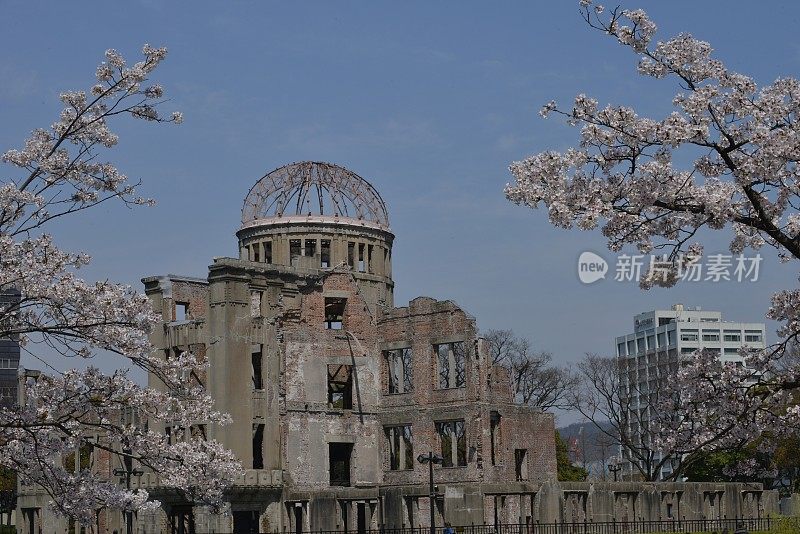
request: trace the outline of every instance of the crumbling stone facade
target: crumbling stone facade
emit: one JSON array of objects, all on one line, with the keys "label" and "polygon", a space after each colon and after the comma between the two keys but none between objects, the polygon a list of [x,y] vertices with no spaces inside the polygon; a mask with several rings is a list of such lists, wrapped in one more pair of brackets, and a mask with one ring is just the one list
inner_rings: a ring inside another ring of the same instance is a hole
[{"label": "crumbling stone facade", "polygon": [[[421,297],[400,308],[394,308],[391,251],[393,240],[383,202],[369,184],[342,168],[323,164],[301,164],[284,168],[289,179],[265,189],[257,184],[245,202],[246,216],[238,233],[240,258],[215,258],[206,280],[169,275],[144,279],[145,290],[165,322],[152,341],[163,354],[185,350],[203,353],[209,361],[205,384],[219,409],[232,414],[233,424],[207,432],[234,450],[248,470],[232,498],[231,529],[267,531],[424,526],[429,523],[428,470],[416,457],[430,452],[445,457],[434,471],[441,499],[437,506],[438,520],[485,522],[483,484],[543,482],[556,476],[553,415],[514,404],[506,370],[493,365],[477,332],[475,320],[453,302]],[[323,207],[312,214],[290,213],[263,200],[277,194],[289,198],[314,191],[319,183],[333,190],[311,204]],[[341,198],[357,198],[363,217],[346,216]],[[333,185],[329,177],[344,172],[347,177]],[[334,199],[334,213],[325,212],[326,200]]]}]

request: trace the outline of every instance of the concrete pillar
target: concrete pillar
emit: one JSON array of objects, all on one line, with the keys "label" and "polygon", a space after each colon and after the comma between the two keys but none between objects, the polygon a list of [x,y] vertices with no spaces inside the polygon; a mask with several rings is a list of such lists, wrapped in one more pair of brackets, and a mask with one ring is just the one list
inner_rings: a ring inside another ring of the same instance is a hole
[{"label": "concrete pillar", "polygon": [[232,267],[212,265],[209,274],[209,340],[208,355],[213,364],[208,371],[208,392],[216,401],[215,409],[231,414],[233,423],[224,427],[210,429],[210,434],[232,450],[247,469],[252,466],[252,388],[248,387],[251,382],[251,350],[250,330],[251,324],[249,278],[244,271]]}]

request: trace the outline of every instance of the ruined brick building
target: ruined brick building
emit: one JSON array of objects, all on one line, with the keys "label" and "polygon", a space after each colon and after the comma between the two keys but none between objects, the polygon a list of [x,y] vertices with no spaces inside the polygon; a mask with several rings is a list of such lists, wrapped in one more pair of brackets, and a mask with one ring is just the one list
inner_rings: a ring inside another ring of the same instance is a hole
[{"label": "ruined brick building", "polygon": [[[284,166],[264,176],[246,195],[239,232],[239,258],[214,258],[206,279],[169,275],[144,278],[145,291],[165,321],[151,341],[164,355],[189,350],[209,361],[205,384],[220,410],[232,414],[232,425],[203,430],[233,450],[248,469],[231,494],[232,519],[206,517],[167,495],[158,495],[167,505],[169,523],[184,528],[271,532],[302,529],[357,530],[366,528],[424,526],[429,522],[428,469],[416,457],[433,451],[444,459],[435,469],[437,517],[457,524],[531,521],[533,502],[529,484],[556,477],[553,415],[513,404],[508,375],[488,358],[473,318],[453,302],[419,296],[404,307],[394,307],[392,269],[392,234],[384,201],[368,182],[340,165],[304,162]],[[161,517],[141,522],[139,531],[157,531]],[[141,484],[158,484],[144,476]]]},{"label": "ruined brick building", "polygon": [[[777,511],[777,493],[758,484],[557,482],[553,416],[531,407],[514,405],[507,371],[491,364],[473,318],[454,303],[420,296],[404,307],[394,307],[391,263],[393,238],[384,201],[368,182],[340,166],[305,161],[280,168],[263,177],[247,195],[238,231],[239,258],[214,258],[206,279],[172,275],[144,278],[145,291],[164,321],[151,338],[156,351],[165,358],[189,350],[210,364],[194,377],[206,386],[219,410],[232,414],[233,424],[218,428],[199,421],[183,439],[217,439],[235,452],[246,468],[228,493],[231,514],[213,515],[182,500],[180,493],[160,487],[158,476],[143,469],[130,480],[132,488],[144,487],[164,505],[159,511],[128,518],[117,510],[98,510],[97,532],[126,533],[129,523],[136,534],[291,532],[314,530],[362,532],[375,528],[428,527],[431,506],[439,526],[446,520],[454,525],[574,523],[572,532],[588,532],[586,525],[596,525],[594,532],[628,532],[634,522],[685,520],[763,517]],[[18,531],[30,534],[76,534],[78,526],[50,510],[44,489],[19,480]],[[89,469],[121,484],[128,481],[116,474],[123,467],[105,451],[82,451],[62,460],[77,470]],[[442,458],[434,470],[437,497],[429,499],[428,468],[416,459],[431,452]],[[23,370],[18,377],[20,385],[39,376],[39,371]],[[162,430],[171,440],[179,436],[168,423]],[[150,385],[161,387],[153,376]]]}]

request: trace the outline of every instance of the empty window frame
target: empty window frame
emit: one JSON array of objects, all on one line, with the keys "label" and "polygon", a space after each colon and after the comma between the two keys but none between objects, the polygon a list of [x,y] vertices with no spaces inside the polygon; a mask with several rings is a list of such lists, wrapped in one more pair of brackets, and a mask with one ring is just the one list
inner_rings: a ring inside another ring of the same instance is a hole
[{"label": "empty window frame", "polygon": [[264,424],[253,424],[252,453],[253,460],[252,465],[252,469],[264,469],[263,452],[263,446]]},{"label": "empty window frame", "polygon": [[309,257],[314,257],[317,252],[317,239],[306,239],[304,242],[304,256]]},{"label": "empty window frame", "polygon": [[324,298],[325,314],[325,329],[338,330],[343,329],[343,321],[347,298],[329,297]]},{"label": "empty window frame", "polygon": [[251,352],[252,374],[252,382],[254,390],[264,390],[263,371],[263,357],[262,344],[252,345]]},{"label": "empty window frame", "polygon": [[207,428],[205,424],[196,424],[190,426],[190,438],[197,440],[207,441]]},{"label": "empty window frame", "polygon": [[435,422],[436,430],[439,437],[441,448],[441,455],[443,459],[443,467],[467,466],[465,425],[464,420],[455,420],[457,421]]},{"label": "empty window frame", "polygon": [[389,452],[389,470],[412,470],[414,467],[413,442],[412,428],[411,425],[400,425],[385,428]]},{"label": "empty window frame", "polygon": [[330,240],[321,240],[320,257],[320,266],[323,268],[331,268],[331,244]]},{"label": "empty window frame", "polygon": [[175,301],[174,320],[177,321],[181,321],[188,320],[190,316],[189,307],[189,303],[187,302]]},{"label": "empty window frame", "polygon": [[270,264],[272,263],[272,243],[271,241],[267,241],[263,243],[264,255],[264,262]]},{"label": "empty window frame", "polygon": [[352,269],[355,267],[355,242],[348,242],[348,247],[347,258],[349,267]]},{"label": "empty window frame", "polygon": [[302,253],[301,245],[302,241],[299,239],[293,239],[289,241],[289,247],[290,265],[296,266]]},{"label": "empty window frame", "polygon": [[528,480],[528,468],[527,449],[515,449],[515,475],[517,481],[523,481]]},{"label": "empty window frame", "polygon": [[250,260],[254,262],[259,262],[261,261],[261,257],[260,253],[261,245],[260,243],[254,243],[252,246],[252,251],[250,256]]},{"label": "empty window frame", "polygon": [[353,367],[348,365],[340,365],[335,364],[327,366],[328,398],[328,403],[329,407],[337,409],[352,409],[353,405],[352,400],[352,386],[353,382],[352,371]]},{"label": "empty window frame", "polygon": [[367,263],[365,249],[365,244],[359,242],[358,247],[358,272],[367,272]]},{"label": "empty window frame", "polygon": [[413,391],[413,380],[412,351],[411,347],[384,351],[387,364],[388,374],[388,394],[394,394],[407,393]]},{"label": "empty window frame", "polygon": [[434,345],[434,349],[437,357],[438,375],[438,381],[439,389],[447,389],[464,387],[466,382],[465,378],[466,350],[463,342],[454,342]]},{"label": "empty window frame", "polygon": [[499,450],[499,440],[501,416],[498,412],[492,411],[490,414],[490,453],[491,465],[497,465],[497,458]]},{"label": "empty window frame", "polygon": [[262,316],[262,308],[263,292],[261,291],[254,290],[250,292],[251,299],[250,300],[250,305],[251,317],[257,318]]},{"label": "empty window frame", "polygon": [[329,478],[331,486],[339,486],[348,487],[351,485],[350,476],[351,458],[353,446],[351,443],[330,442],[329,445]]}]

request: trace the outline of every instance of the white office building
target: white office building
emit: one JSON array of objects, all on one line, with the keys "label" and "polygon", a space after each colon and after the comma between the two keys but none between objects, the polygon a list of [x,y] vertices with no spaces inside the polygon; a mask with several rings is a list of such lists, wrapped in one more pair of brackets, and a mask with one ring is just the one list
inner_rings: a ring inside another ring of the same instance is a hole
[{"label": "white office building", "polygon": [[[619,360],[621,405],[630,412],[627,418],[632,436],[640,436],[645,444],[649,444],[647,429],[655,406],[650,405],[657,397],[659,389],[677,373],[681,356],[691,354],[699,348],[715,352],[721,360],[743,365],[744,360],[739,351],[743,345],[757,350],[765,347],[765,323],[724,322],[720,311],[704,311],[697,307],[686,307],[677,303],[668,310],[654,310],[635,315],[633,332],[616,338],[616,354]],[[623,447],[621,453],[624,478],[636,477],[636,471],[630,462],[631,452]],[[668,461],[662,470],[662,476],[668,476],[672,471]]]}]

